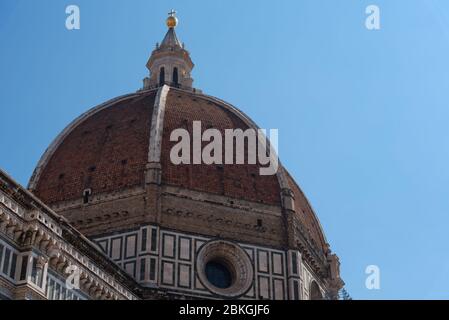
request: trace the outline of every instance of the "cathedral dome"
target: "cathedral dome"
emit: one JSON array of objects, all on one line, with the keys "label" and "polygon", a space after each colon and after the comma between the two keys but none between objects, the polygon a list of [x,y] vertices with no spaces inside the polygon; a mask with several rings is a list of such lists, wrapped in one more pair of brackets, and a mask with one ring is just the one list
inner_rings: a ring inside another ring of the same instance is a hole
[{"label": "cathedral dome", "polygon": [[[144,187],[149,164],[159,157],[161,169],[160,184],[174,187],[223,196],[232,199],[258,203],[282,208],[282,189],[291,189],[295,205],[295,211],[302,226],[310,236],[311,240],[323,255],[328,248],[318,220],[304,195],[292,177],[281,167],[279,175],[259,175],[260,164],[227,164],[219,165],[197,164],[184,164],[174,165],[170,160],[170,151],[177,142],[170,141],[170,133],[177,128],[183,127],[192,134],[192,121],[201,121],[203,129],[214,128],[223,132],[227,129],[246,129],[255,126],[251,120],[235,107],[219,99],[196,92],[167,87],[161,133],[155,128],[157,113],[155,109],[160,107],[160,89],[151,89],[113,99],[86,112],[70,124],[57,138],[48,149],[40,161],[30,181],[29,188],[47,204],[54,205],[81,202],[88,189],[90,198],[100,194],[114,193],[127,189]],[[160,145],[158,150],[149,145],[160,133]],[[285,175],[287,181],[283,181],[281,175]]]},{"label": "cathedral dome", "polygon": [[170,133],[177,128],[184,128],[192,134],[192,121],[201,121],[203,129],[214,128],[224,132],[225,129],[248,129],[251,123],[235,108],[213,97],[170,87],[166,96],[160,150],[150,150],[150,142],[158,132],[151,129],[157,95],[157,89],[148,90],[115,99],[89,111],[69,125],[50,148],[45,159],[39,166],[31,184],[35,193],[48,204],[80,199],[85,189],[92,189],[92,194],[99,193],[112,192],[145,184],[145,171],[147,164],[153,162],[156,153],[160,153],[161,173],[161,180],[163,184],[226,196],[233,198],[279,206],[281,205],[281,189],[276,175],[259,175],[259,165],[243,164],[209,165],[205,164],[175,165],[170,160],[170,151],[177,142],[170,141]]},{"label": "cathedral dome", "polygon": [[[91,197],[96,194],[113,193],[124,189],[144,186],[146,169],[155,151],[150,149],[150,140],[156,132],[152,127],[154,111],[158,104],[157,88],[116,98],[90,110],[71,123],[56,139],[43,156],[30,182],[29,188],[46,203],[51,205],[80,200],[88,189]],[[245,130],[253,126],[252,121],[236,108],[219,99],[199,93],[191,92],[171,87],[166,96],[160,151],[161,184],[253,202],[282,207],[281,192],[283,188],[278,175],[259,175],[260,164],[188,165],[173,165],[170,160],[170,151],[175,142],[170,141],[170,132],[177,128],[184,127],[192,134],[192,121],[200,121],[205,128],[214,128],[221,131],[238,128]],[[293,191],[298,216],[320,249],[325,252],[326,242],[318,221],[307,200],[293,179],[287,173],[287,187]]]},{"label": "cathedral dome", "polygon": [[[140,91],[115,98],[87,111],[67,126],[48,148],[40,160],[29,182],[29,189],[45,203],[68,220],[78,230],[92,239],[100,239],[119,232],[125,235],[126,248],[133,247],[126,232],[137,229],[146,231],[139,237],[143,251],[148,249],[146,242],[153,227],[198,236],[198,247],[208,239],[220,239],[224,255],[230,255],[243,270],[250,270],[250,264],[244,262],[251,249],[240,250],[240,256],[232,256],[234,242],[263,246],[287,252],[293,265],[298,257],[292,250],[300,250],[302,257],[313,270],[315,276],[340,286],[337,274],[338,259],[331,252],[318,219],[301,189],[281,164],[274,175],[260,175],[261,164],[174,164],[171,158],[171,151],[176,143],[170,135],[180,127],[194,136],[194,122],[201,121],[202,130],[215,129],[222,134],[229,129],[258,129],[257,125],[241,111],[227,102],[205,94],[192,86],[191,70],[194,66],[188,53],[174,31],[177,22],[172,11],[168,23],[169,29],[161,44],[156,46],[147,64],[150,74]],[[116,252],[112,249],[114,238],[101,249],[113,258],[115,254],[123,260],[124,251]],[[179,243],[170,244],[173,253],[186,247],[186,236],[180,236]],[[170,243],[173,234],[168,234],[160,243]],[[155,243],[159,236],[151,232],[151,243]],[[239,293],[245,291],[246,283],[242,281]],[[294,267],[292,272],[299,276],[299,270]],[[278,261],[278,267],[288,262]],[[166,246],[160,248],[165,255]]]}]

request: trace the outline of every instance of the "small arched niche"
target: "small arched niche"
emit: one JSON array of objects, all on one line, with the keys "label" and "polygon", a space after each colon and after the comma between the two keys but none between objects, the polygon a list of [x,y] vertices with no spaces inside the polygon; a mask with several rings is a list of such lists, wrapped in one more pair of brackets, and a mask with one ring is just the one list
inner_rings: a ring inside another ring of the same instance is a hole
[{"label": "small arched niche", "polygon": [[179,83],[179,79],[178,68],[176,67],[173,68],[173,73],[172,78],[174,85],[178,85]]},{"label": "small arched niche", "polygon": [[159,85],[161,86],[165,84],[165,67],[161,67],[160,69],[159,76]]}]

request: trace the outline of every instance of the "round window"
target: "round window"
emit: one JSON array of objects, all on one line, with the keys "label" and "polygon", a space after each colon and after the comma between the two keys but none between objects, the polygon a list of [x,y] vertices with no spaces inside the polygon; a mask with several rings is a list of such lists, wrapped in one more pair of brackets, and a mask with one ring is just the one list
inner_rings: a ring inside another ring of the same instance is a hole
[{"label": "round window", "polygon": [[220,261],[214,260],[207,263],[205,267],[205,271],[207,279],[213,285],[218,288],[224,289],[229,288],[232,284],[232,274],[228,267]]},{"label": "round window", "polygon": [[224,240],[214,240],[204,244],[198,252],[196,266],[200,282],[211,292],[220,296],[228,298],[232,298],[243,295],[250,289],[253,281],[253,267],[248,254],[238,245]]}]

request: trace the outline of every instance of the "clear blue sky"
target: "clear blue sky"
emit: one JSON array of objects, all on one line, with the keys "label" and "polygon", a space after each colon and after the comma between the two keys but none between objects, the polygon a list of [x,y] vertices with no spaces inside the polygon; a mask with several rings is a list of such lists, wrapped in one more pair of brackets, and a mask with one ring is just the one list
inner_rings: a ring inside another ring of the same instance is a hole
[{"label": "clear blue sky", "polygon": [[[449,0],[366,0],[216,1],[196,1],[0,0],[0,105],[1,111],[0,166],[25,186],[40,156],[56,135],[73,119],[86,110],[106,100],[138,89],[147,73],[145,63],[156,42],[164,37],[166,13],[173,8],[177,9],[180,22],[177,33],[190,51],[196,66],[194,73],[195,86],[207,93],[231,102],[246,112],[263,128],[278,128],[281,159],[306,193],[320,219],[332,248],[340,256],[343,276],[352,297],[370,299],[449,298]],[[68,31],[65,27],[65,6],[76,3],[81,8],[81,31]],[[381,31],[368,31],[365,27],[365,6],[376,3],[381,9]],[[365,288],[365,266],[377,264],[381,271],[381,289],[373,292]]]}]

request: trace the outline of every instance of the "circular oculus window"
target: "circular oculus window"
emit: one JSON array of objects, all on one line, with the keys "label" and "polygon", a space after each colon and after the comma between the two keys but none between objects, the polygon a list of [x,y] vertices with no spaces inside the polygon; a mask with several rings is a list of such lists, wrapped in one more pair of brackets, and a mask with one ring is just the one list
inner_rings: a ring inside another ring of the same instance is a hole
[{"label": "circular oculus window", "polygon": [[211,292],[218,295],[231,298],[242,295],[248,291],[252,284],[253,280],[253,267],[250,259],[247,253],[237,245],[228,241],[217,240],[206,243],[202,246],[197,257],[197,266],[198,276],[202,284]]}]

